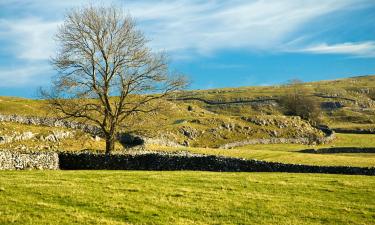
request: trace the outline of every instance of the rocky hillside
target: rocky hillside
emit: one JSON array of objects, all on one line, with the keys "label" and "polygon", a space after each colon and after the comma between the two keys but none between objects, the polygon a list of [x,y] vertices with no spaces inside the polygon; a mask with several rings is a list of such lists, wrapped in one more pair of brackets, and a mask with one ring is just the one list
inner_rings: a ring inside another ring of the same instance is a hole
[{"label": "rocky hillside", "polygon": [[[135,137],[139,137],[148,144],[180,146],[207,147],[223,147],[238,143],[289,143],[318,144],[322,141],[325,134],[300,118],[284,115],[280,103],[280,97],[286,93],[290,87],[281,85],[282,86],[233,88],[182,92],[170,99],[157,102],[164,110],[147,116],[141,115],[135,117],[123,124],[123,131],[132,135],[124,135],[120,138],[126,146],[130,140],[134,141]],[[3,119],[0,128],[0,147],[10,147],[25,148],[25,146],[37,149],[60,148],[90,148],[101,149],[105,144],[95,132],[76,126],[63,126],[51,119],[59,115],[52,114],[43,100],[36,100],[5,97],[0,97],[0,115],[17,115],[23,117],[32,117],[41,123],[16,121]],[[323,115],[323,123],[335,128],[358,129],[374,129],[375,115],[375,76],[367,76],[331,81],[325,81],[302,84],[308,93],[319,102]],[[77,140],[83,144],[79,146],[73,142]],[[41,118],[48,118],[46,122]],[[47,147],[45,143],[49,143]]]},{"label": "rocky hillside", "polygon": [[[368,127],[374,126],[375,120],[375,76],[363,76],[337,80],[306,83],[301,85],[309,96],[314,98],[320,105],[323,115],[323,122],[333,127]],[[293,87],[285,85],[277,85],[279,86],[256,87],[230,88],[184,92],[178,96],[181,101],[199,105],[199,106],[212,112],[234,116],[239,116],[246,115],[250,116],[257,115],[281,115],[283,112],[280,106],[280,97],[284,95]]]}]

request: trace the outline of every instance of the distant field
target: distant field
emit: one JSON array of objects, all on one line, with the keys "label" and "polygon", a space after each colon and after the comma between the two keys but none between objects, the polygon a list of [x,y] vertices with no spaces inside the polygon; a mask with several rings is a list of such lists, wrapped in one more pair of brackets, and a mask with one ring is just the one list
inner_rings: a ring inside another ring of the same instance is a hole
[{"label": "distant field", "polygon": [[[229,88],[218,89],[185,91],[176,93],[173,97],[155,102],[162,110],[151,115],[138,114],[121,124],[126,127],[124,131],[148,137],[166,139],[182,145],[187,145],[191,147],[208,147],[213,148],[229,143],[241,141],[251,138],[291,138],[322,137],[322,133],[315,129],[308,123],[298,117],[285,116],[286,112],[280,103],[280,97],[292,91],[294,87],[283,85],[274,86]],[[306,91],[306,95],[312,96],[321,106],[322,113],[321,122],[333,128],[358,129],[375,129],[375,97],[371,94],[375,93],[375,76],[364,76],[337,80],[303,83],[299,87]],[[57,117],[57,113],[47,107],[46,101],[9,97],[0,97],[0,114],[12,114],[45,117]],[[87,140],[84,149],[103,149],[103,143],[97,143]],[[77,149],[77,145],[68,140],[59,147],[49,146],[54,149],[62,146],[67,150]],[[30,129],[26,125],[21,126],[12,126],[20,131]],[[255,147],[259,150],[267,150],[268,147]],[[290,148],[286,145],[280,151]],[[353,165],[359,165],[354,158]],[[270,102],[264,101],[266,99],[275,99]],[[84,138],[78,137],[80,144]],[[320,163],[320,159],[313,163]],[[21,143],[27,146],[30,143]],[[254,101],[250,105],[249,100]]]},{"label": "distant field", "polygon": [[[190,147],[170,147],[155,145],[147,145],[145,150],[160,151],[186,151],[199,154],[218,155],[250,159],[254,159],[287,163],[293,163],[311,165],[344,166],[375,167],[375,154],[371,153],[329,154],[323,154],[303,153],[299,151],[313,148],[346,147],[375,147],[375,135],[367,134],[336,134],[335,140],[329,144],[313,146],[297,144],[267,144],[251,145],[230,149],[226,149]],[[89,135],[76,131],[75,138],[71,138],[63,139],[59,142],[46,142],[38,139],[19,141],[11,143],[0,144],[0,149],[18,150],[25,146],[34,151],[77,151],[86,150],[103,152],[105,148],[105,140],[96,141]],[[0,123],[0,133],[5,134],[15,131],[21,132],[29,131],[45,136],[52,133],[51,128],[28,125],[23,125],[15,123]],[[128,151],[118,141],[116,144],[116,151],[120,152],[124,152]],[[53,128],[53,130],[69,131],[69,129],[57,128]]]},{"label": "distant field", "polygon": [[[283,138],[306,137],[313,135],[323,135],[304,121],[287,116],[283,116],[280,106],[237,104],[212,105],[199,101],[168,101],[164,100],[157,103],[161,105],[164,110],[150,116],[139,115],[126,122],[127,132],[139,134],[143,136],[169,140],[177,144],[189,145],[191,147],[179,147],[147,146],[148,150],[161,151],[186,151],[203,154],[210,154],[288,163],[295,163],[311,165],[323,165],[375,167],[375,154],[362,153],[350,154],[324,154],[301,153],[303,149],[335,147],[375,147],[375,135],[360,134],[336,134],[337,138],[329,145],[312,146],[293,144],[252,145],[231,149],[221,149],[213,148],[229,143],[257,138],[271,138],[278,137]],[[320,102],[340,103],[343,107],[336,109],[324,109],[323,113],[326,124],[334,128],[357,129],[375,129],[375,102],[369,94],[375,86],[375,76],[365,76],[338,80],[303,83],[304,88]],[[260,98],[258,99],[277,98],[288,92],[291,87],[281,85],[277,86],[230,88],[188,91],[177,93],[177,98],[189,97],[200,98],[214,102],[237,101]],[[58,142],[48,142],[38,139],[31,139],[0,144],[0,149],[18,150],[18,149],[66,151],[75,151],[88,150],[103,151],[105,147],[105,141],[92,138],[90,135],[77,131],[74,138],[63,139]],[[56,116],[46,105],[46,101],[7,97],[0,97],[0,114],[11,114],[41,116]],[[70,129],[43,127],[9,123],[0,123],[0,135],[12,135],[16,132],[31,132],[46,136],[57,130],[66,131],[74,131]],[[116,151],[124,151],[123,146],[117,142]],[[277,121],[265,125],[258,122]]]},{"label": "distant field", "polygon": [[202,154],[209,154],[243,158],[250,159],[254,159],[278,162],[312,165],[341,166],[375,167],[375,154],[369,153],[336,154],[324,154],[302,153],[298,151],[314,148],[345,147],[375,147],[375,135],[365,134],[336,134],[336,138],[332,143],[325,145],[312,146],[296,144],[277,144],[255,145],[251,145],[230,149],[195,148],[190,148],[184,147],[176,148],[155,146],[151,146],[151,149],[157,151],[185,151]]},{"label": "distant field", "polygon": [[[183,171],[179,172],[123,171],[0,171],[0,224],[174,224],[373,224],[375,220],[375,177],[313,174],[263,173],[227,173]],[[205,148],[253,138],[290,137],[302,137],[310,131],[319,135],[324,135],[303,121],[284,116],[280,104],[247,104],[242,100],[278,98],[288,92],[289,86],[281,86],[231,88],[180,92],[176,97],[191,97],[205,99],[211,102],[199,100],[163,100],[157,103],[165,109],[149,116],[138,115],[125,122],[132,129],[125,131],[158,138],[165,138],[176,143],[200,147],[171,147],[147,145],[145,150],[160,151],[186,151],[194,153],[263,160],[277,162],[312,165],[375,167],[375,153],[354,153],[324,154],[302,153],[300,150],[335,147],[375,147],[375,135],[361,134],[336,134],[336,138],[332,143],[316,146],[292,144],[251,145],[230,149]],[[309,94],[321,103],[338,104],[339,108],[323,108],[323,122],[333,128],[364,129],[375,129],[375,98],[368,94],[375,88],[375,75],[331,81],[312,82],[302,84]],[[104,151],[105,141],[77,130],[0,122],[0,136],[7,137],[20,135],[25,132],[33,132],[37,138],[1,143],[0,149],[44,151]],[[43,117],[56,117],[43,101],[8,97],[0,97],[0,114],[12,114]],[[54,143],[41,138],[52,134],[56,131],[74,132],[74,138],[67,138]],[[117,141],[116,152],[128,151]],[[231,104],[212,104],[212,102],[226,102]],[[249,120],[259,117],[258,122]],[[265,124],[265,120],[274,122]]]},{"label": "distant field", "polygon": [[375,177],[335,175],[269,173],[225,173],[203,172],[152,172],[130,171],[0,171],[0,224],[142,224],[372,224],[375,219]]}]

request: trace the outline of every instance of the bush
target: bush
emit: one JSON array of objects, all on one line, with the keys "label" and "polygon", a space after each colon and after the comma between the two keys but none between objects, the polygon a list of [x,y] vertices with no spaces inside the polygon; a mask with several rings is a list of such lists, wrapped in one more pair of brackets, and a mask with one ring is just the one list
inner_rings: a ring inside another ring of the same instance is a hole
[{"label": "bush", "polygon": [[375,88],[373,88],[369,90],[368,97],[374,101],[375,101]]},{"label": "bush", "polygon": [[303,119],[307,120],[313,124],[317,124],[321,122],[321,111],[319,103],[313,96],[309,95],[307,91],[304,86],[300,83],[293,83],[288,85],[290,88],[287,94],[286,94],[280,98],[280,103],[286,115],[299,116]]}]

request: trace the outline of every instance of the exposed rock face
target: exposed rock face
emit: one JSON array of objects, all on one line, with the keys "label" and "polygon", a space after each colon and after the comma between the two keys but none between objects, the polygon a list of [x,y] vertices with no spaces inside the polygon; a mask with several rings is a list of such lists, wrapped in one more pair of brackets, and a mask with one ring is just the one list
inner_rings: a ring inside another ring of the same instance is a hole
[{"label": "exposed rock face", "polygon": [[92,137],[94,141],[98,141],[96,142],[101,141],[101,138],[100,137],[95,135],[95,136]]},{"label": "exposed rock face", "polygon": [[63,132],[65,131],[53,131],[53,133],[46,136],[41,136],[37,137],[38,135],[37,133],[27,132],[22,133],[20,134],[16,132],[12,135],[4,135],[0,136],[0,144],[10,143],[18,141],[30,140],[36,138],[40,138],[38,139],[42,141],[57,142],[63,139],[69,138],[73,138],[74,137],[74,133],[69,131]]},{"label": "exposed rock face", "polygon": [[188,138],[193,140],[194,139],[199,135],[199,132],[195,129],[191,127],[187,126],[182,126],[184,127],[181,127],[179,131],[181,131],[179,132]]},{"label": "exposed rock face", "polygon": [[270,118],[259,117],[255,116],[256,117],[241,117],[242,120],[261,126],[275,126],[279,128],[285,128],[289,127],[296,128],[303,128],[308,129],[309,125],[299,117],[296,116],[292,117],[284,117],[274,118],[270,117]]},{"label": "exposed rock face", "polygon": [[335,135],[334,131],[325,126],[318,126],[320,127],[315,128],[321,130],[325,135],[324,137],[302,138],[280,138],[258,139],[251,139],[237,142],[229,143],[223,145],[218,148],[221,148],[228,149],[247,145],[258,144],[284,144],[288,143],[297,144],[319,144],[328,143],[332,141],[335,137]]},{"label": "exposed rock face", "polygon": [[307,138],[271,138],[267,139],[251,139],[237,142],[229,143],[223,145],[218,148],[228,149],[247,145],[262,144],[308,144],[310,143],[310,140]]},{"label": "exposed rock face", "polygon": [[[193,127],[195,126],[182,125],[177,132],[185,137],[182,141],[177,141],[178,139],[169,137],[167,134],[163,134],[158,137],[143,137],[138,135],[126,136],[119,134],[118,137],[125,147],[141,146],[145,144],[161,145],[175,147],[195,145],[194,142],[198,139],[207,134],[221,140],[226,140],[229,133],[235,132],[239,134],[247,136],[251,135],[252,129],[250,126],[241,126],[230,121],[223,121],[215,119],[210,119],[206,121],[195,119],[190,122],[201,125],[209,125],[216,124],[216,127],[205,130],[200,130]],[[251,117],[253,118],[243,117],[242,119],[248,122],[261,126],[273,126],[278,129],[291,128],[297,132],[290,136],[293,138],[281,138],[283,135],[281,130],[271,130],[267,131],[270,137],[267,139],[253,139],[224,144],[219,147],[228,148],[250,144],[285,143],[317,144],[327,142],[329,138],[333,139],[334,136],[321,138],[324,136],[319,130],[312,127],[298,117],[292,117],[287,119],[279,118],[272,118]],[[9,122],[13,122],[54,127],[61,127],[81,130],[92,135],[97,140],[103,137],[101,129],[98,127],[81,123],[60,120],[55,118],[26,117],[15,115],[0,115],[0,121]],[[44,137],[40,137],[41,141],[57,142],[62,139],[75,137],[73,132],[63,132],[59,131]],[[31,133],[26,132],[19,137],[0,136],[0,143],[7,143],[16,140],[22,140],[31,139],[36,135]],[[227,133],[220,132],[225,130]]]},{"label": "exposed rock face", "polygon": [[57,153],[47,152],[25,153],[21,153],[10,151],[0,151],[0,170],[10,170],[33,169],[43,169],[54,170],[59,169],[59,158]]},{"label": "exposed rock face", "polygon": [[177,143],[166,138],[151,138],[143,137],[143,139],[146,145],[147,144],[163,146],[176,147],[180,147],[184,145],[182,145]]},{"label": "exposed rock face", "polygon": [[[13,115],[0,115],[0,122],[14,122],[23,124],[34,125],[38,125],[52,127],[61,127],[65,128],[78,129],[90,134],[94,137],[96,141],[99,141],[101,137],[103,137],[101,129],[98,127],[81,123],[61,120],[54,118],[49,118],[33,117]],[[130,147],[141,144],[151,144],[168,146],[175,147],[183,146],[182,145],[162,137],[158,138],[150,138],[138,136],[134,139],[134,135],[132,136],[125,136],[122,134],[118,135],[119,140],[125,143],[130,145]],[[71,132],[65,132],[57,131],[52,134],[45,137],[40,137],[40,139],[45,141],[56,142],[62,139],[67,138],[73,138],[74,134]],[[6,143],[14,141],[14,138],[7,136],[0,136],[0,143]],[[20,140],[26,140],[26,138],[32,139],[36,134],[34,134],[31,138],[30,133],[32,132],[26,132],[26,134],[22,134],[22,137],[16,137]],[[136,144],[135,139],[137,139]]]},{"label": "exposed rock face", "polygon": [[23,132],[25,133],[18,134],[16,133],[12,135],[6,135],[0,136],[0,144],[9,143],[16,141],[30,140],[30,139],[34,138],[36,134],[35,134],[31,132]]},{"label": "exposed rock face", "polygon": [[50,134],[44,137],[45,136],[41,136],[40,139],[40,140],[44,141],[57,142],[60,140],[68,138],[73,138],[74,136],[73,132],[67,131],[68,132],[58,131],[53,131],[53,134]]},{"label": "exposed rock face", "polygon": [[1,115],[0,113],[0,122],[15,122],[23,124],[34,125],[39,125],[53,127],[61,127],[65,128],[78,129],[90,134],[95,135],[102,136],[102,132],[100,128],[96,126],[86,124],[82,123],[63,120],[60,120],[56,118],[32,117],[28,116],[8,115]]},{"label": "exposed rock face", "polygon": [[230,131],[234,130],[236,126],[236,124],[232,123],[224,123],[220,126],[223,126],[221,127]]}]

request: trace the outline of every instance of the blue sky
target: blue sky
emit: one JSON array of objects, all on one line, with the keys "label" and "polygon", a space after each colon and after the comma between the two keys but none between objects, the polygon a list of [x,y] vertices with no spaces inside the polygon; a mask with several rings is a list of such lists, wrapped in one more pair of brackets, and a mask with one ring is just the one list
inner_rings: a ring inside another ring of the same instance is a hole
[{"label": "blue sky", "polygon": [[[114,0],[112,1],[100,1],[99,4],[114,4],[121,7],[135,17],[139,27],[149,37],[151,46],[155,51],[164,50],[170,55],[171,68],[188,75],[192,81],[190,89],[280,84],[290,79],[297,78],[306,81],[341,78],[358,75],[375,74],[375,0],[258,0],[196,1],[192,0],[166,1],[136,1]],[[53,56],[56,45],[53,38],[58,26],[63,21],[66,10],[72,7],[77,7],[94,2],[85,0],[0,0],[0,95],[30,97],[36,97],[36,89],[41,86],[48,86],[55,72],[49,64],[49,58]]]}]

